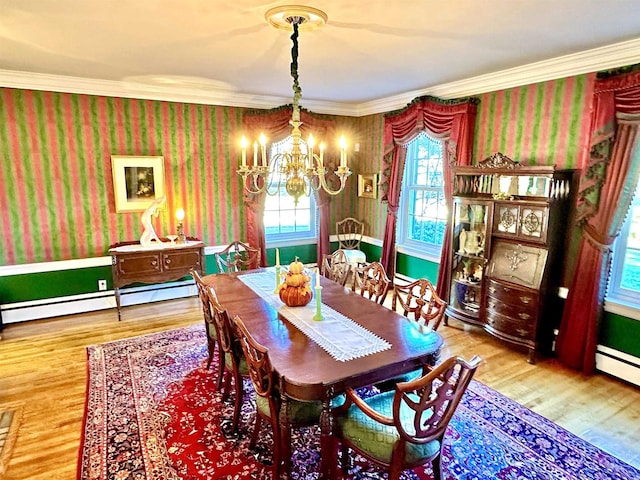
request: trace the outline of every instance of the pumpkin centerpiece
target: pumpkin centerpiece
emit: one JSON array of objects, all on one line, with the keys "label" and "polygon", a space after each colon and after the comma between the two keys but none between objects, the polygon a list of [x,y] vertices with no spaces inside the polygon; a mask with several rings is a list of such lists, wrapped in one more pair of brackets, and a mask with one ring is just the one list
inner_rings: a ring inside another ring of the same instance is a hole
[{"label": "pumpkin centerpiece", "polygon": [[303,306],[308,304],[312,298],[312,291],[310,285],[311,277],[304,272],[304,266],[296,257],[295,261],[290,264],[287,272],[284,277],[284,281],[279,286],[279,298],[289,307]]}]

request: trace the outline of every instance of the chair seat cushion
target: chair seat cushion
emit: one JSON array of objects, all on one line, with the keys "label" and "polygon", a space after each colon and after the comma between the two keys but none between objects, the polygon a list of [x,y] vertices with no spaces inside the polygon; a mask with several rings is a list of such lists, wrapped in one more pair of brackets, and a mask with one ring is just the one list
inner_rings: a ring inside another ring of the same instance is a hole
[{"label": "chair seat cushion", "polygon": [[[337,418],[338,423],[343,437],[364,453],[369,456],[387,464],[390,463],[394,445],[400,440],[400,436],[395,426],[387,426],[375,421],[362,412],[357,406],[352,405],[344,415]],[[412,464],[417,464],[436,455],[440,448],[440,441],[434,440],[425,444],[419,444],[407,443],[406,450],[405,463]],[[392,417],[394,390],[376,395],[364,400],[370,407],[385,416]],[[408,431],[412,431],[413,412],[408,408],[401,412],[401,421]]]},{"label": "chair seat cushion", "polygon": [[366,255],[363,251],[355,249],[342,249],[349,264],[354,265],[352,266],[357,267],[359,263],[363,263],[366,262]]},{"label": "chair seat cushion", "polygon": [[[322,406],[322,402],[304,402],[290,399],[288,402],[290,410],[290,422],[296,424],[310,424],[318,422]],[[267,398],[256,395],[256,407],[264,416],[270,416],[270,410],[269,403]],[[331,409],[343,404],[346,398],[345,395],[340,395],[331,401]]]},{"label": "chair seat cushion", "polygon": [[[292,424],[309,424],[316,423],[319,418],[322,405],[320,402],[304,402],[293,400],[288,400],[290,416],[289,419]],[[270,417],[270,410],[269,403],[267,398],[256,395],[256,408],[264,415]]]}]

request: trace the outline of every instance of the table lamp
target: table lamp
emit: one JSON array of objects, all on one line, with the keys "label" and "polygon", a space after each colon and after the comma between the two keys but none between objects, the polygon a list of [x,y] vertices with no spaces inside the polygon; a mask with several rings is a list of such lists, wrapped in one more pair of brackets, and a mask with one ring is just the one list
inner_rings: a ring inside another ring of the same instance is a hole
[{"label": "table lamp", "polygon": [[182,244],[186,243],[186,236],[184,232],[183,223],[185,213],[183,209],[179,208],[176,212],[176,219],[178,220],[177,229],[177,236],[178,234],[177,243]]}]

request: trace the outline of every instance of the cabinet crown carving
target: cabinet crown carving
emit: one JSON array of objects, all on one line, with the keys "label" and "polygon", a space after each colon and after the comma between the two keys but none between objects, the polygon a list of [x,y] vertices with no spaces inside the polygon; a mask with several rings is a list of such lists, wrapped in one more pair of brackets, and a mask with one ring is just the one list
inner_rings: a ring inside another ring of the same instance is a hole
[{"label": "cabinet crown carving", "polygon": [[504,169],[516,169],[521,167],[521,164],[500,152],[497,152],[478,163],[478,168],[487,169],[501,168]]}]

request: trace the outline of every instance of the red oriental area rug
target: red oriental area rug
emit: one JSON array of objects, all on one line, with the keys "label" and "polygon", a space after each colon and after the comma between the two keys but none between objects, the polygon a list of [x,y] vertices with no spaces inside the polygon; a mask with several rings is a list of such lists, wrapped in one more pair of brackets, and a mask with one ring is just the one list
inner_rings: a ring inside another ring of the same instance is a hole
[{"label": "red oriental area rug", "polygon": [[[228,435],[232,406],[222,402],[214,381],[215,364],[206,372],[206,344],[203,325],[189,327],[88,347],[88,383],[85,420],[78,464],[78,479],[87,480],[125,479],[148,480],[256,479],[271,478],[271,436],[268,427],[264,428],[257,452],[248,450],[254,408],[250,384],[246,383],[246,400],[241,419],[241,433],[237,436]],[[617,479],[624,480],[640,478],[640,471],[601,450],[477,381],[473,381],[448,429],[442,462],[445,468],[445,479]],[[319,430],[312,428],[293,431],[293,464],[292,477],[296,479],[318,479],[319,451]],[[351,478],[362,479],[386,478],[381,472],[362,459],[353,466]],[[430,466],[405,472],[403,479],[432,480]]]}]

